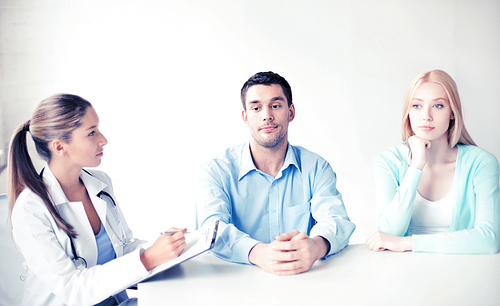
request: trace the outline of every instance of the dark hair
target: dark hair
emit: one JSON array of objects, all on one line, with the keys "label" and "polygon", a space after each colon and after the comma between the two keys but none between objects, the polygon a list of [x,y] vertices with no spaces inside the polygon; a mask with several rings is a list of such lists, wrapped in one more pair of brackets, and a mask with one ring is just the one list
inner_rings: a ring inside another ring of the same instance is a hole
[{"label": "dark hair", "polygon": [[292,104],[292,93],[291,88],[289,84],[283,77],[276,73],[270,71],[268,72],[259,72],[255,74],[246,81],[243,86],[241,90],[241,94],[240,95],[244,110],[246,110],[246,106],[245,102],[246,98],[246,94],[248,90],[251,86],[258,85],[271,85],[276,84],[280,85],[287,100],[288,106],[289,108]]},{"label": "dark hair", "polygon": [[92,106],[89,102],[79,96],[66,94],[56,94],[40,102],[35,109],[31,119],[20,125],[13,134],[10,145],[8,164],[8,180],[9,206],[11,214],[16,200],[23,189],[28,188],[42,199],[50,213],[60,228],[64,230],[67,234],[73,237],[77,235],[73,227],[62,218],[54,207],[50,196],[41,176],[37,172],[29,155],[26,136],[29,131],[34,141],[37,152],[43,159],[49,162],[52,156],[49,146],[51,141],[55,139],[59,139],[67,142],[71,140],[72,132],[81,125],[82,119],[86,113],[87,109]]}]

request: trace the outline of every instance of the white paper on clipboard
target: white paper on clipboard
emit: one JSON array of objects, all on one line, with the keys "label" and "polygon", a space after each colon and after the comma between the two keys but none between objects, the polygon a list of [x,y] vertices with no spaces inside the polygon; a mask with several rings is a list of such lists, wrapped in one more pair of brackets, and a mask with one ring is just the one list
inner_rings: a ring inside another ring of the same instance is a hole
[{"label": "white paper on clipboard", "polygon": [[140,280],[139,282],[143,281],[157,274],[181,263],[185,261],[209,250],[213,247],[216,239],[219,220],[216,220],[193,232],[185,234],[186,243],[186,247],[179,257],[173,259],[158,266],[151,270],[149,275]]}]

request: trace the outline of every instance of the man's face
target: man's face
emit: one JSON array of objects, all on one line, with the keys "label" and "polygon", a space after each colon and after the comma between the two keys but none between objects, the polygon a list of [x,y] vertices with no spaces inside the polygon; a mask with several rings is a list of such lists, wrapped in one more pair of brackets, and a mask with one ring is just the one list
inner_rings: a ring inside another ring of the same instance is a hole
[{"label": "man's face", "polygon": [[293,103],[289,108],[287,100],[280,85],[276,84],[270,85],[254,85],[247,89],[245,102],[246,110],[242,112],[243,120],[249,128],[253,141],[253,145],[259,145],[266,148],[273,148],[287,140],[288,125],[294,118],[295,112]]}]

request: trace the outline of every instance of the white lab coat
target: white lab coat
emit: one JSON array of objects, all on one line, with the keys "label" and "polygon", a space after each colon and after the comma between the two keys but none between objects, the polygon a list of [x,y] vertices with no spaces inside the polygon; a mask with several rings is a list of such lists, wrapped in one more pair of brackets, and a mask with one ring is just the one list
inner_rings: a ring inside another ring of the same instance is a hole
[{"label": "white lab coat", "polygon": [[72,225],[78,234],[77,238],[73,239],[77,254],[86,260],[88,268],[81,271],[77,270],[72,261],[73,256],[69,236],[58,227],[42,200],[29,189],[25,189],[17,199],[12,214],[13,237],[25,259],[26,277],[22,305],[93,305],[124,290],[149,274],[140,261],[140,255],[146,246],[145,241],[137,240],[130,244],[124,246],[120,240],[122,229],[118,222],[117,213],[119,214],[128,240],[133,239],[132,233],[125,221],[121,209],[96,196],[102,189],[109,193],[115,201],[110,179],[104,172],[92,170],[92,176],[82,170],[80,177],[113,245],[117,258],[103,265],[96,265],[98,255],[95,237],[81,202],[69,202],[57,180],[49,168],[45,167],[43,178],[58,212],[68,223]]}]

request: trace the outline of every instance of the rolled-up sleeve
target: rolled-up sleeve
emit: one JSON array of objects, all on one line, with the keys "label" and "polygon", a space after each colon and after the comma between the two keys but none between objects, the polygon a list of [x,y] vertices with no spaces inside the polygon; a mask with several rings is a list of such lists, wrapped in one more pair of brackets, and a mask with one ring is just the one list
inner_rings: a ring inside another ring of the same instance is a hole
[{"label": "rolled-up sleeve", "polygon": [[212,251],[217,256],[226,260],[233,262],[249,264],[248,256],[251,250],[259,241],[253,239],[247,234],[241,231],[233,224],[231,206],[231,199],[224,188],[225,182],[224,174],[214,161],[209,161],[200,167],[197,180],[196,193],[197,218],[199,227],[218,219],[219,225],[216,242]]}]

